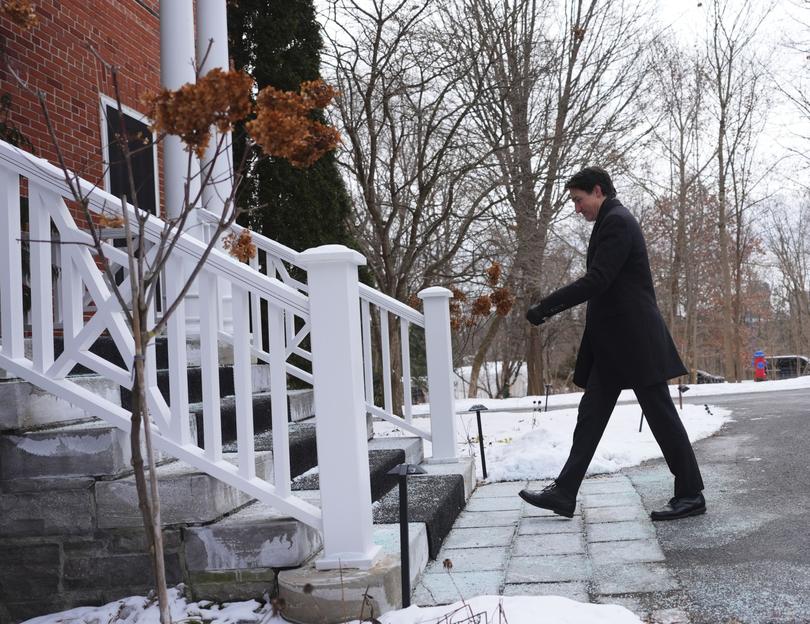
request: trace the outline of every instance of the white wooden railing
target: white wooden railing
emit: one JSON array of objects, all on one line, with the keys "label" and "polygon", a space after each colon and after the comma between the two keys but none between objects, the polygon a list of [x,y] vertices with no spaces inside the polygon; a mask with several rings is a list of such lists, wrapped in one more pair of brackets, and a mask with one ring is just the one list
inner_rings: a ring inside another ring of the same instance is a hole
[{"label": "white wooden railing", "polygon": [[[364,284],[359,284],[362,344],[362,365],[365,403],[367,412],[432,443],[432,459],[436,461],[454,461],[457,457],[454,420],[446,418],[432,418],[423,424],[414,424],[412,416],[414,380],[412,373],[414,365],[410,347],[412,327],[422,332],[428,376],[428,393],[432,414],[454,413],[454,398],[451,390],[449,397],[444,391],[447,381],[444,377],[449,372],[452,389],[452,370],[448,358],[451,351],[449,328],[449,290],[437,287],[426,289],[418,294],[424,301],[425,314],[391,297]],[[250,235],[259,253],[250,261],[254,269],[279,280],[304,294],[310,292],[305,275],[296,276],[305,270],[302,253],[254,232]],[[288,316],[287,334],[295,337],[288,347],[288,355],[294,354],[311,363],[311,354],[300,346],[309,333],[309,325],[295,327]],[[399,332],[400,374],[395,380],[392,369],[389,325]],[[307,372],[288,363],[288,373],[311,384],[311,375]],[[218,216],[202,209],[199,213],[201,221],[211,227],[218,221]],[[257,341],[261,334],[254,331],[254,355],[266,362],[266,355]],[[382,385],[381,400],[375,399],[374,361],[380,363],[376,382]],[[393,405],[393,383],[400,384],[401,405]],[[253,301],[252,319],[262,318],[259,302]],[[238,236],[244,228],[233,224],[232,232]],[[426,332],[426,322],[432,325],[432,331]]]},{"label": "white wooden railing", "polygon": [[[366,261],[361,255],[342,246],[327,246],[297,253],[257,235],[253,237],[266,259],[263,273],[215,249],[198,276],[199,349],[203,391],[203,447],[198,446],[190,428],[187,381],[188,315],[185,304],[178,307],[167,324],[166,337],[169,360],[169,402],[159,392],[154,343],[147,350],[147,398],[152,418],[155,444],[169,454],[324,532],[324,552],[318,568],[371,566],[379,549],[373,544],[365,417],[368,411],[413,427],[409,414],[394,415],[389,398],[381,409],[367,401],[370,358],[362,358],[371,340],[362,338],[372,304],[399,317],[405,336],[411,323],[425,328],[432,421],[431,433],[435,458],[451,462],[456,457],[453,415],[448,297],[446,289],[424,290],[425,315],[357,283],[357,267]],[[118,403],[89,392],[67,375],[79,363],[123,388],[131,389],[134,341],[122,309],[99,270],[89,234],[76,226],[65,201],[72,199],[60,169],[0,141],[0,367],[124,430],[130,430],[130,413]],[[287,374],[313,385],[321,495],[321,508],[291,493],[287,414]],[[270,364],[273,441],[272,477],[257,476],[253,432],[251,371],[255,359]],[[224,461],[220,433],[219,343],[232,344],[237,428],[237,462]],[[167,300],[172,300],[206,247],[199,239],[183,233],[166,267],[163,283]],[[22,187],[29,198],[30,327],[31,355],[27,355],[21,276],[23,235],[20,224],[20,199]],[[82,181],[92,212],[116,215],[121,209],[118,199]],[[123,367],[90,352],[90,347],[102,333],[111,336],[124,363]],[[124,272],[122,292],[127,298],[127,252],[106,242],[103,249],[114,270]],[[152,261],[165,224],[155,217],[146,222],[147,262]],[[54,357],[54,319],[60,310],[65,351]],[[232,323],[222,323],[222,289],[230,290]],[[284,262],[300,268],[302,280],[288,274]],[[58,288],[54,288],[52,267],[58,263]],[[259,323],[265,326],[267,341],[260,338]],[[91,315],[84,308],[88,297],[93,305]],[[59,254],[53,253],[53,243],[58,239]],[[310,348],[302,346],[308,335]]]}]

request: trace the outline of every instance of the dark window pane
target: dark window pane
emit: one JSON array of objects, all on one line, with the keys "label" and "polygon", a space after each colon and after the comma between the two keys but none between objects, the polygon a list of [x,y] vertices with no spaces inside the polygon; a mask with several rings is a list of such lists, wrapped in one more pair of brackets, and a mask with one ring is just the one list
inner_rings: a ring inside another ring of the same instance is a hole
[{"label": "dark window pane", "polygon": [[[151,144],[151,134],[146,124],[124,114],[125,135],[130,150],[134,181],[139,206],[153,214],[156,214],[156,206],[154,149]],[[123,155],[121,129],[117,107],[106,105],[107,128],[109,147],[110,185],[109,192],[118,197],[125,195],[130,196],[127,169]]]}]

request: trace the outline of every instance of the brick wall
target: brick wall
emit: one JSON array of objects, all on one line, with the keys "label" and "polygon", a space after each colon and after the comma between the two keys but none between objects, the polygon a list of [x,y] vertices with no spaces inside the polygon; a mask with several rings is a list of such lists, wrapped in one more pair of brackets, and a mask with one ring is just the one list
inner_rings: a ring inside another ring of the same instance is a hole
[{"label": "brick wall", "polygon": [[[38,0],[35,4],[41,22],[32,30],[24,31],[4,17],[0,17],[0,37],[5,44],[10,62],[33,88],[44,91],[58,142],[68,166],[85,178],[103,185],[102,177],[100,93],[114,98],[112,81],[90,49],[92,45],[104,60],[118,68],[122,104],[139,111],[144,111],[139,99],[144,92],[158,89],[160,72],[158,0]],[[0,92],[12,95],[11,122],[30,140],[37,155],[56,163],[56,152],[35,96],[20,88],[3,66],[0,70]]]}]

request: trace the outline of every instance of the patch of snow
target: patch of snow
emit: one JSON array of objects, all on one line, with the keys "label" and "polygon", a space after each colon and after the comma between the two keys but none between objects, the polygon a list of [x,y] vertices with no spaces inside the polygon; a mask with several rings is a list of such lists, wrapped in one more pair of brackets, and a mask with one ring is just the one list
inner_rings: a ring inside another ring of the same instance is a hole
[{"label": "patch of snow", "polygon": [[[797,378],[759,382],[748,380],[738,383],[688,384],[689,390],[683,396],[689,398],[779,391],[810,388],[810,374]],[[491,410],[531,410],[536,407],[545,407],[547,397],[530,395],[506,399],[472,398],[457,398],[455,402],[457,413],[466,412],[474,405],[482,404]],[[549,409],[576,406],[582,396],[582,391],[562,394],[553,394],[548,397]],[[423,416],[429,414],[429,404],[413,405],[412,411],[414,416]],[[632,390],[624,390],[619,397],[619,402],[632,402],[636,400]],[[669,386],[671,397],[678,398],[678,383]]]},{"label": "patch of snow", "polygon": [[[538,620],[538,614],[543,613],[544,620],[558,624],[641,624],[641,620],[623,606],[606,604],[589,604],[553,596],[478,596],[462,602],[436,607],[412,607],[386,613],[378,618],[382,624],[434,624],[441,620],[442,624],[457,624],[473,622],[476,614],[486,613],[490,622],[507,621],[511,624],[535,624]],[[169,589],[172,620],[176,622],[192,619],[208,624],[285,624],[288,620],[272,615],[270,605],[262,605],[254,600],[216,605],[207,600],[189,604],[177,588]],[[157,603],[144,597],[132,596],[97,607],[81,607],[29,620],[23,624],[108,624],[113,621],[119,624],[159,624],[159,615]],[[362,624],[356,620],[352,624]]]},{"label": "patch of snow", "polygon": [[[623,606],[607,604],[592,604],[577,602],[566,598],[553,596],[479,596],[462,602],[436,607],[421,607],[414,606],[384,614],[377,619],[383,624],[466,624],[474,622],[507,622],[511,624],[536,624],[541,621],[557,624],[641,624],[641,620],[630,611]],[[488,617],[477,619],[473,616],[486,613]],[[350,624],[361,624],[357,619]]]},{"label": "patch of snow", "polygon": [[[577,416],[576,407],[543,412],[486,411],[481,414],[489,482],[554,478],[565,463],[569,452]],[[641,411],[638,404],[624,404],[615,408],[587,474],[609,473],[663,456],[646,422],[638,433]],[[699,405],[686,404],[679,412],[691,442],[713,435],[730,419],[730,410],[712,406],[709,411]],[[460,454],[476,456],[480,454],[475,413],[457,413],[457,436]],[[374,422],[375,436],[398,435],[396,425],[383,421]],[[425,454],[430,455],[430,443],[425,441]],[[479,478],[483,477],[480,464],[476,461]],[[502,402],[493,402],[499,408]]]},{"label": "patch of snow", "polygon": [[[157,601],[140,596],[131,596],[97,607],[81,607],[28,620],[23,624],[108,624],[112,622],[119,624],[159,624],[160,620]],[[220,605],[205,601],[188,603],[179,588],[170,588],[169,596],[172,621],[177,622],[191,618],[209,624],[233,624],[242,623],[283,624],[287,622],[280,617],[271,615],[271,608],[254,600],[227,603]]]}]

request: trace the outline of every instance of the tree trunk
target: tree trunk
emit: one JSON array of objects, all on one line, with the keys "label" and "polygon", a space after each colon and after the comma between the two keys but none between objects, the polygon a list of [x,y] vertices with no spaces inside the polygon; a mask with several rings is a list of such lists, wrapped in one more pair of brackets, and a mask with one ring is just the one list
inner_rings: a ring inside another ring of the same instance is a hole
[{"label": "tree trunk", "polygon": [[468,398],[477,398],[478,382],[482,366],[486,361],[486,355],[490,346],[499,332],[503,319],[501,315],[495,315],[489,325],[482,341],[477,350],[472,363],[467,394]]},{"label": "tree trunk", "polygon": [[686,203],[687,199],[686,176],[686,162],[682,155],[679,159],[679,180],[677,206],[676,232],[674,253],[670,279],[670,303],[669,328],[675,337],[676,343],[683,344],[685,340],[677,341],[681,337],[680,329],[677,325],[678,311],[680,296],[680,282],[686,244],[685,230],[686,226]]},{"label": "tree trunk", "polygon": [[744,312],[743,308],[742,275],[743,271],[742,244],[742,216],[737,210],[736,217],[737,221],[736,244],[736,259],[735,266],[733,307],[734,329],[734,353],[735,379],[738,380],[742,379],[743,367],[743,359],[741,355],[742,342],[741,339],[741,328],[743,321],[743,316]]},{"label": "tree trunk", "polygon": [[723,348],[724,374],[727,380],[737,381],[734,360],[734,325],[732,305],[732,281],[730,269],[729,244],[729,239],[727,227],[727,217],[726,167],[724,147],[725,127],[725,118],[721,112],[718,137],[718,205],[719,209],[718,222],[718,229],[720,248],[720,257],[723,303],[722,326]]},{"label": "tree trunk", "polygon": [[[139,504],[145,529],[154,572],[161,624],[171,624],[171,616],[167,591],[159,496],[155,462],[151,434],[151,427],[146,396],[145,370],[145,344],[148,334],[146,324],[145,306],[135,305],[133,311],[133,334],[135,346],[134,368],[135,372],[132,390],[132,409],[130,439],[133,467]],[[143,444],[146,450],[149,475],[148,485],[146,480],[140,437],[141,425],[144,432]]]},{"label": "tree trunk", "polygon": [[532,396],[539,396],[543,394],[544,388],[544,364],[542,354],[542,339],[541,334],[542,328],[529,325],[527,332],[526,366],[527,370],[527,395]]},{"label": "tree trunk", "polygon": [[401,342],[401,336],[399,322],[391,322],[391,316],[389,313],[389,344],[391,367],[390,375],[391,383],[392,407],[392,413],[404,416],[404,403],[405,389],[403,383],[403,372]]}]

